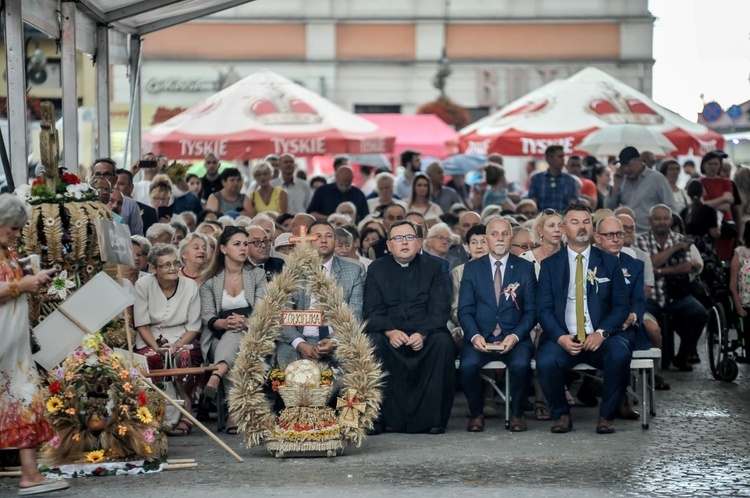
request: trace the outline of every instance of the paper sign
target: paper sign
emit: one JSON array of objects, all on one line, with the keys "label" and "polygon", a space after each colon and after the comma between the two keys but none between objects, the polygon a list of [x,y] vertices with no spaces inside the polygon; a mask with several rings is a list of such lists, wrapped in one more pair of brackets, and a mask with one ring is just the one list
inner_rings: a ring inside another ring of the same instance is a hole
[{"label": "paper sign", "polygon": [[[113,318],[129,306],[134,305],[134,298],[102,271],[77,291],[60,306],[90,332],[98,331]],[[85,332],[63,315],[60,311],[56,310],[34,329],[34,333],[41,347],[40,351],[33,355],[33,359],[47,370],[52,370],[81,344]]]},{"label": "paper sign", "polygon": [[323,322],[323,310],[282,310],[282,326],[322,326]]},{"label": "paper sign", "polygon": [[134,258],[131,240],[130,241],[131,234],[128,225],[121,223],[117,223],[102,219],[95,219],[96,225],[101,257],[102,261],[128,266],[134,266]]},{"label": "paper sign", "polygon": [[[147,373],[149,372],[148,362],[146,356],[141,354],[133,353],[133,362],[136,367]],[[129,360],[131,357],[131,353],[125,349],[119,348],[113,348],[113,352],[117,354],[123,358]]]}]

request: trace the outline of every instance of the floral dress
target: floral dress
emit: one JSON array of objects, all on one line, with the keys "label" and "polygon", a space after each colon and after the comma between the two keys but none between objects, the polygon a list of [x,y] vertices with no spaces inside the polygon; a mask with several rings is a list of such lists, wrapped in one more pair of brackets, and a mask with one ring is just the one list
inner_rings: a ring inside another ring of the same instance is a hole
[{"label": "floral dress", "polygon": [[743,308],[750,308],[750,249],[746,247],[739,247],[734,249],[739,261],[739,269],[737,282],[738,284],[738,292],[741,304]]},{"label": "floral dress", "polygon": [[[29,314],[27,297],[23,295],[15,299],[10,299],[0,305],[0,383],[0,449],[11,448],[33,448],[53,437],[53,432],[45,420],[43,396],[39,388],[39,376],[32,358],[29,335]],[[16,253],[11,251],[9,257],[0,259],[0,286],[20,280],[23,276]]]}]

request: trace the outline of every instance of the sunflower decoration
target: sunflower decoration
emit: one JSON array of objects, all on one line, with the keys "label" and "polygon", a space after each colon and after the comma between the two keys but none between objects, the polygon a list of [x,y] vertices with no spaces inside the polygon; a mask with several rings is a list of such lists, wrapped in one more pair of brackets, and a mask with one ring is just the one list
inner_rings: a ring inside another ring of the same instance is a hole
[{"label": "sunflower decoration", "polygon": [[182,163],[178,163],[177,161],[173,161],[172,163],[167,166],[165,171],[168,176],[173,183],[177,183],[185,179],[189,165]]},{"label": "sunflower decoration", "polygon": [[140,378],[142,373],[126,359],[115,353],[106,343],[101,333],[85,335],[80,346],[56,369],[49,373],[48,385],[44,391],[45,398],[46,418],[56,433],[55,444],[47,444],[43,449],[50,463],[57,465],[76,463],[93,463],[159,459],[166,454],[166,439],[164,433],[153,423],[153,414],[163,410],[163,402],[158,395],[145,387]]}]

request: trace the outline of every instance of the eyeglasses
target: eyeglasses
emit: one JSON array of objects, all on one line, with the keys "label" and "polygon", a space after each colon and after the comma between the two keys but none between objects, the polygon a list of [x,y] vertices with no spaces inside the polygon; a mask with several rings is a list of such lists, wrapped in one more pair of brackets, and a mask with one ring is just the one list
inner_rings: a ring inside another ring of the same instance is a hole
[{"label": "eyeglasses", "polygon": [[179,268],[181,267],[181,262],[176,260],[168,263],[161,264],[157,264],[156,267],[160,269]]},{"label": "eyeglasses", "polygon": [[170,198],[168,197],[154,197],[153,196],[152,201],[164,203],[168,203],[170,200]]},{"label": "eyeglasses", "polygon": [[532,244],[511,244],[512,247],[516,247],[525,250],[523,251],[527,251],[534,248]]},{"label": "eyeglasses", "polygon": [[389,238],[389,240],[399,243],[403,242],[404,240],[408,242],[412,242],[417,239],[416,235],[410,234],[408,235],[397,235]]},{"label": "eyeglasses", "polygon": [[270,239],[266,238],[265,238],[261,240],[256,239],[248,242],[251,244],[255,246],[256,247],[260,247],[264,245],[270,245],[271,243]]},{"label": "eyeglasses", "polygon": [[94,179],[95,178],[100,177],[114,177],[117,175],[113,172],[109,171],[105,172],[97,172],[93,174]]},{"label": "eyeglasses", "polygon": [[549,208],[542,211],[543,214],[549,216],[555,215],[558,213],[553,209],[549,209]]},{"label": "eyeglasses", "polygon": [[624,238],[624,232],[620,231],[622,232],[615,232],[597,233],[600,235],[604,237],[608,240],[611,240],[615,238],[619,238],[620,239]]}]

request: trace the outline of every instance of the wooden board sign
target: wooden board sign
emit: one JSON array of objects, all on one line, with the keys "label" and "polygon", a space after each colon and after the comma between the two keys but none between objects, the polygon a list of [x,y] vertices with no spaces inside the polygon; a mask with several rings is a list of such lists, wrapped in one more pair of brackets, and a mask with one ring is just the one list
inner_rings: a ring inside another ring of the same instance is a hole
[{"label": "wooden board sign", "polygon": [[323,326],[323,310],[282,310],[282,326]]}]

